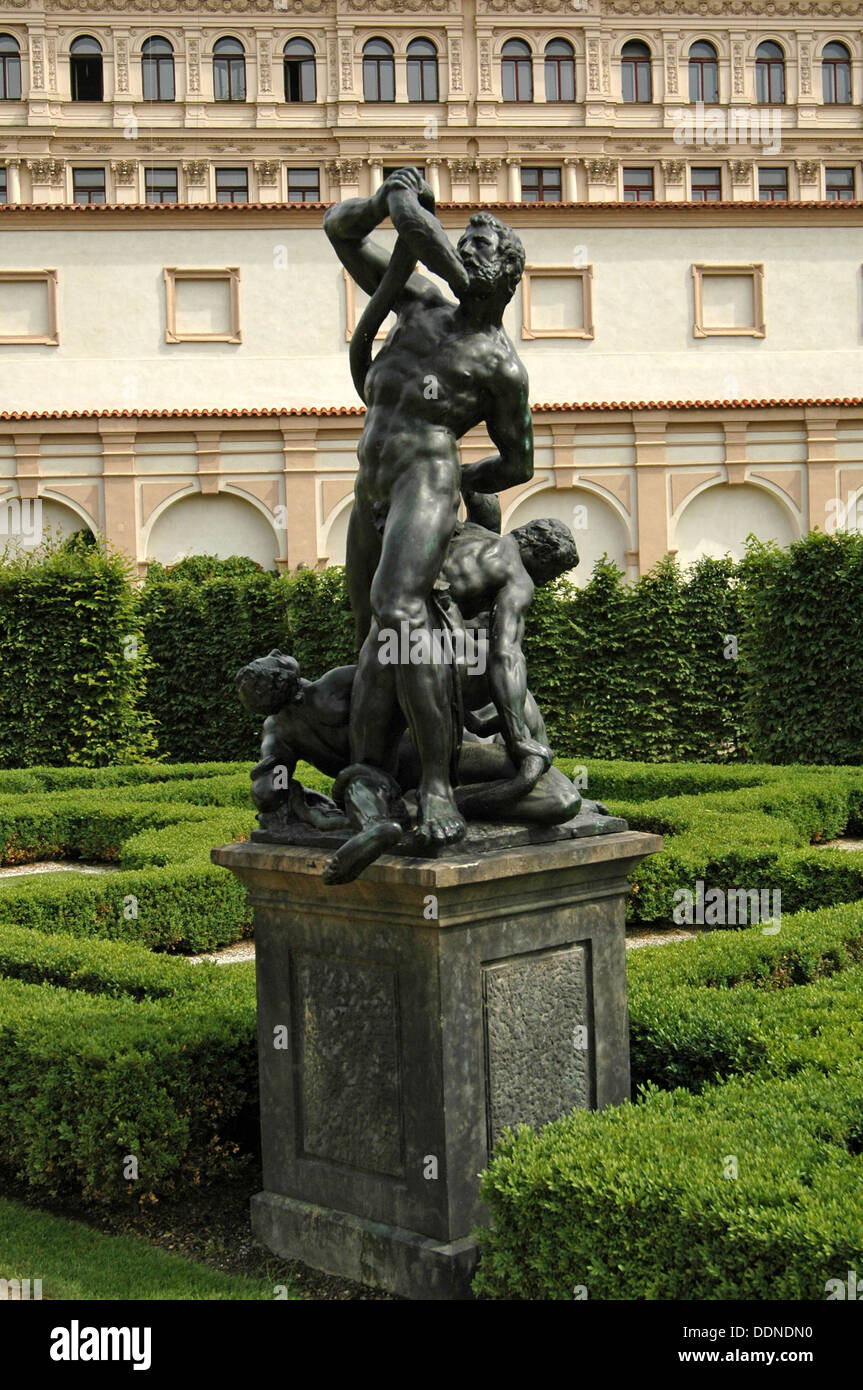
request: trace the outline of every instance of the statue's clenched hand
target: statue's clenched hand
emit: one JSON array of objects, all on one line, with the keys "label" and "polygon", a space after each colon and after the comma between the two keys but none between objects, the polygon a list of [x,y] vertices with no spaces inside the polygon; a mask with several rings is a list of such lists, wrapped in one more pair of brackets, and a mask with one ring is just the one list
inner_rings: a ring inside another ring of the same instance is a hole
[{"label": "statue's clenched hand", "polygon": [[431,213],[435,212],[435,198],[430,186],[417,168],[411,167],[405,167],[391,173],[381,186],[380,193],[383,198],[388,198],[389,193],[398,190],[404,190],[415,193],[421,206]]}]

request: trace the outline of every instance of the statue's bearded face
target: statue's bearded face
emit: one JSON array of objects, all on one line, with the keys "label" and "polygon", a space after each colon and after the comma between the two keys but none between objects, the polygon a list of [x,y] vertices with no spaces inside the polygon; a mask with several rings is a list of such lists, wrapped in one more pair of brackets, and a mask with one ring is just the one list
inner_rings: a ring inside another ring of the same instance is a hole
[{"label": "statue's bearded face", "polygon": [[495,293],[500,287],[504,272],[504,266],[500,253],[499,238],[494,228],[487,225],[470,225],[458,242],[457,249],[470,281],[470,293],[475,296],[485,298]]}]

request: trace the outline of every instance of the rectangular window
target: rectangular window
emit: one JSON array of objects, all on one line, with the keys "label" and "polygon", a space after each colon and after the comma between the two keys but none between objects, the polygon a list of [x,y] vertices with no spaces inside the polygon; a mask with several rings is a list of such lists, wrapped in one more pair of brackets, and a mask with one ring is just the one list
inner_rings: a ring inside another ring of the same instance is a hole
[{"label": "rectangular window", "polygon": [[521,201],[529,203],[561,202],[561,168],[533,167],[521,167]]},{"label": "rectangular window", "polygon": [[571,338],[592,339],[594,335],[592,299],[592,265],[576,268],[564,265],[554,266],[526,266],[522,280],[522,338],[527,340],[539,338]]},{"label": "rectangular window", "polygon": [[303,103],[314,102],[316,98],[316,71],[314,58],[285,59],[285,100],[289,103]]},{"label": "rectangular window", "polygon": [[178,203],[178,178],[176,169],[148,168],[145,172],[146,203]]},{"label": "rectangular window", "polygon": [[73,193],[74,201],[79,204],[102,204],[106,203],[105,180],[105,169],[85,169],[73,169]]},{"label": "rectangular window", "polygon": [[623,101],[627,103],[651,103],[652,97],[651,64],[649,59],[630,60],[624,59],[622,63],[622,91]]},{"label": "rectangular window", "polygon": [[713,265],[698,262],[692,266],[694,285],[694,313],[693,336],[697,338],[747,336],[764,338],[766,331],[764,308],[764,266],[760,263]]},{"label": "rectangular window", "polygon": [[216,200],[220,203],[235,203],[248,202],[248,173],[247,169],[226,168],[220,169],[215,170],[216,188]]},{"label": "rectangular window", "polygon": [[855,197],[855,172],[853,168],[827,168],[825,172],[825,183],[826,199],[830,201],[852,201]]},{"label": "rectangular window", "polygon": [[166,342],[216,342],[239,343],[243,340],[240,329],[239,285],[240,273],[238,266],[213,269],[166,267],[164,273],[166,296]]},{"label": "rectangular window", "polygon": [[315,202],[320,200],[320,189],[319,170],[315,168],[294,168],[288,170],[288,202]]},{"label": "rectangular window", "polygon": [[3,166],[0,170],[0,205],[8,203],[8,194],[7,169]]},{"label": "rectangular window", "polygon": [[57,345],[59,340],[57,309],[57,269],[43,269],[27,271],[0,270],[0,343]]},{"label": "rectangular window", "polygon": [[623,193],[624,201],[654,201],[654,171],[649,168],[625,168],[623,172]]},{"label": "rectangular window", "polygon": [[693,201],[721,201],[721,168],[693,168],[691,172],[691,196]]},{"label": "rectangular window", "polygon": [[758,170],[759,186],[759,201],[783,201],[788,199],[788,168],[763,168]]}]

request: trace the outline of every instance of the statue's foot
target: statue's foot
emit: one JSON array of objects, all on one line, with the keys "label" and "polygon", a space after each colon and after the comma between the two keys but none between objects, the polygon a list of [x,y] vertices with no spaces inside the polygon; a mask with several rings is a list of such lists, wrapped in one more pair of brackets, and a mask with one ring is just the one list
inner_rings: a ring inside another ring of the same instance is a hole
[{"label": "statue's foot", "polygon": [[329,885],[351,882],[370,864],[389,849],[393,848],[402,838],[404,830],[397,822],[390,820],[374,822],[346,842],[327,862],[322,872],[323,881]]},{"label": "statue's foot", "polygon": [[420,845],[439,845],[457,842],[465,836],[467,828],[466,822],[458,808],[453,793],[432,792],[419,788],[417,793],[418,809],[416,837]]}]

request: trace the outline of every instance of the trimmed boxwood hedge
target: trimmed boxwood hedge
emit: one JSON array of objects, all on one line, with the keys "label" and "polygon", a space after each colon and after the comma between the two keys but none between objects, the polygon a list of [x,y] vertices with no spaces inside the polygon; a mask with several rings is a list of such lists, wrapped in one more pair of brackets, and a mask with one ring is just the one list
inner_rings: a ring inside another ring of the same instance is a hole
[{"label": "trimmed boxwood hedge", "polygon": [[[141,1200],[232,1172],[255,1144],[256,1071],[253,973],[238,964],[175,994],[138,1002],[126,992],[113,997],[15,979],[0,979],[0,1163],[38,1192],[54,1195],[75,1194],[88,1202],[111,1202],[134,1196]],[[123,1175],[127,1155],[138,1159],[138,1179],[130,1180]]]},{"label": "trimmed boxwood hedge", "polygon": [[87,993],[127,997],[138,1001],[166,998],[206,989],[215,994],[219,983],[219,966],[209,962],[192,963],[182,958],[155,954],[147,948],[131,943],[83,938],[60,932],[50,935],[35,929],[0,922],[0,977],[21,980],[31,984],[46,983]]},{"label": "trimmed boxwood hedge", "polygon": [[[863,1003],[863,903],[783,917],[780,933],[719,932],[677,945],[629,952],[633,1074],[644,1089],[641,1101],[602,1115],[575,1114],[543,1133],[503,1142],[484,1182],[495,1226],[485,1241],[478,1288],[489,1297],[571,1297],[574,1284],[587,1284],[591,1297],[782,1297],[818,1297],[818,1281],[843,1270],[858,1239],[856,1217],[839,1219],[863,1145],[863,1098],[854,1025]],[[146,1199],[231,1170],[255,1149],[254,966],[193,964],[150,952],[200,951],[236,940],[251,924],[244,892],[233,876],[209,864],[209,846],[247,835],[252,823],[246,765],[189,766],[183,778],[157,764],[145,768],[105,770],[86,788],[48,770],[44,781],[0,786],[0,842],[12,859],[45,852],[104,857],[120,868],[103,876],[66,874],[0,881],[0,1162],[42,1192],[77,1194],[90,1202]],[[588,793],[627,805],[633,823],[662,828],[669,847],[640,867],[633,896],[643,921],[667,911],[674,889],[700,876],[715,886],[781,886],[786,910],[788,885],[817,883],[829,902],[859,896],[859,855],[812,848],[808,840],[860,827],[863,781],[860,770],[588,764]],[[743,1178],[731,1183],[714,1172],[716,1152],[739,1155]],[[126,1182],[118,1157],[138,1155],[140,1180]],[[326,790],[328,779],[301,768],[302,780]],[[747,1231],[735,1246],[726,1229]]]},{"label": "trimmed boxwood hedge", "polygon": [[627,773],[588,764],[588,794],[608,802],[610,810],[627,818],[631,827],[666,835],[665,850],[644,861],[634,873],[627,913],[632,922],[670,921],[678,888],[693,890],[698,879],[711,888],[779,889],[784,912],[854,900],[863,896],[863,852],[814,847],[838,836],[863,834],[863,768],[739,769],[749,780],[757,770],[759,782],[738,784],[734,790],[717,790],[712,773],[736,773],[737,769],[705,768],[703,777],[689,768],[635,768],[628,777],[638,792],[661,791],[654,798],[625,800],[616,795],[627,786]]},{"label": "trimmed boxwood hedge", "polygon": [[536,1132],[524,1127],[502,1141],[480,1185],[493,1225],[480,1234],[482,1255],[474,1289],[485,1298],[563,1300],[585,1297],[602,1300],[823,1300],[827,1280],[859,1267],[863,1251],[863,1212],[860,1201],[860,1146],[863,1135],[863,1081],[850,1074],[824,1076],[810,1068],[788,1081],[742,1076],[697,1096],[682,1090],[650,1093],[640,1105],[623,1105],[604,1112],[577,1112]]},{"label": "trimmed boxwood hedge", "polygon": [[482,1257],[474,1289],[483,1297],[514,1299],[605,1299],[820,1299],[827,1280],[859,1265],[863,1252],[863,1204],[860,1200],[863,1104],[859,1025],[863,1002],[863,903],[785,919],[780,935],[765,937],[759,928],[628,953],[634,1072],[642,1084],[640,1102],[597,1112],[574,1112],[536,1133],[524,1126],[504,1136],[481,1182],[493,1225],[480,1234]]}]

